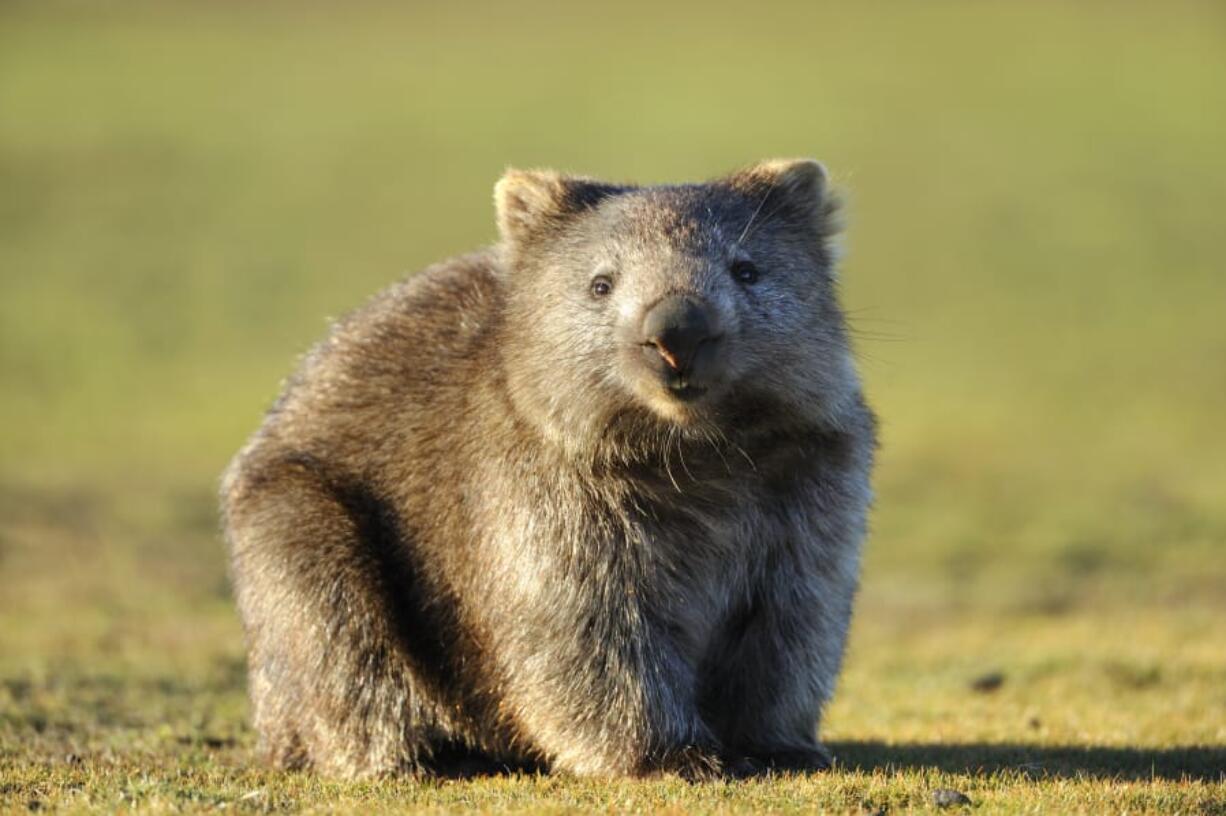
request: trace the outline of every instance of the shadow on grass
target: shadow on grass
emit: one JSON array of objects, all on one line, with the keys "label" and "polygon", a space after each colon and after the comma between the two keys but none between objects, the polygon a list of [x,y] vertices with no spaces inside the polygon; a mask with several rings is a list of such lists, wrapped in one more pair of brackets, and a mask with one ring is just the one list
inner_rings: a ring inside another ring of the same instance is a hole
[{"label": "shadow on grass", "polygon": [[869,772],[913,771],[927,769],[963,774],[1021,773],[1031,777],[1090,778],[1136,780],[1160,779],[1177,781],[1190,780],[1215,782],[1226,780],[1226,746],[1183,746],[1167,748],[1138,748],[975,743],[953,744],[888,744],[880,742],[835,742],[830,744],[842,769]]},{"label": "shadow on grass", "polygon": [[[838,758],[838,770],[888,773],[931,770],[967,775],[1019,774],[1035,779],[1045,778],[1194,781],[1217,782],[1226,780],[1226,746],[1190,746],[1159,749],[973,743],[961,744],[913,744],[889,745],[879,742],[833,742],[830,746]],[[431,772],[441,778],[462,779],[542,773],[548,773],[545,767],[528,762],[512,762],[492,759],[455,746],[448,746],[436,752]]]}]

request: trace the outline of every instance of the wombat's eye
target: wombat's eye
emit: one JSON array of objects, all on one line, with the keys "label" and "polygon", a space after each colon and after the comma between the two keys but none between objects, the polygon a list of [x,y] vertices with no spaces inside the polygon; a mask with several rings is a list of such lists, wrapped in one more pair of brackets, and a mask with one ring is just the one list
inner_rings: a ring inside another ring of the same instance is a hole
[{"label": "wombat's eye", "polygon": [[759,270],[752,262],[745,260],[739,260],[733,262],[730,268],[731,275],[737,282],[746,285],[750,285],[757,282],[760,276]]},{"label": "wombat's eye", "polygon": [[610,294],[613,288],[613,282],[607,275],[598,275],[591,280],[590,291],[594,297],[604,297]]}]

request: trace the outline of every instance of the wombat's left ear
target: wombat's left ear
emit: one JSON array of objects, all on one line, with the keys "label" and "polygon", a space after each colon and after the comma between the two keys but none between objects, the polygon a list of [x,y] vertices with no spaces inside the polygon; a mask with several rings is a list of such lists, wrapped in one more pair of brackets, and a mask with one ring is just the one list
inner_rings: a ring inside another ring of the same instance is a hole
[{"label": "wombat's left ear", "polygon": [[499,231],[504,240],[514,244],[552,229],[557,229],[569,218],[594,206],[607,197],[622,192],[626,189],[585,178],[566,176],[550,170],[525,170],[509,169],[496,184],[494,194]]},{"label": "wombat's left ear", "polygon": [[836,195],[829,189],[827,172],[821,163],[812,159],[772,159],[750,166],[727,177],[726,183],[758,201],[758,218],[785,210],[798,215],[816,228],[820,236],[831,235],[839,230],[837,215],[840,204]]}]

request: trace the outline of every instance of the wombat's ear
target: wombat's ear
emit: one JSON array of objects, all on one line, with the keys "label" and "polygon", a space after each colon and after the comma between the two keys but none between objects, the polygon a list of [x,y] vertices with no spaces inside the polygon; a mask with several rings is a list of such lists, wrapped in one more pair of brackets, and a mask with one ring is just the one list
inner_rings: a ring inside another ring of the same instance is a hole
[{"label": "wombat's ear", "polygon": [[840,203],[836,195],[829,189],[827,172],[821,163],[812,159],[775,159],[761,162],[734,173],[724,181],[757,202],[757,218],[784,211],[800,216],[805,222],[814,226],[821,237],[832,235],[839,230],[837,215]]},{"label": "wombat's ear", "polygon": [[566,176],[550,170],[537,170],[529,171],[509,169],[496,184],[494,194],[499,231],[504,240],[515,243],[541,231],[557,227],[570,217],[593,207],[605,198],[622,192],[627,189],[584,178]]}]

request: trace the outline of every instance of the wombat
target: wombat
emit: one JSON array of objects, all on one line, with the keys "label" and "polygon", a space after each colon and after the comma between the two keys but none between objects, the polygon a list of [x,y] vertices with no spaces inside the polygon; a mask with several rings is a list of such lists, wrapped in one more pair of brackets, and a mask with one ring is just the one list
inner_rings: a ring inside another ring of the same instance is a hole
[{"label": "wombat", "polygon": [[545,171],[508,171],[494,189],[500,241],[490,249],[440,263],[393,286],[337,324],[312,351],[223,478],[222,507],[233,581],[248,646],[250,696],[261,753],[274,764],[342,776],[448,773],[472,761],[598,776],[677,774],[687,778],[829,767],[817,729],[842,661],[869,507],[875,421],[862,396],[832,270],[838,204],[817,161],[767,161],[705,184],[645,187],[612,184]]}]

